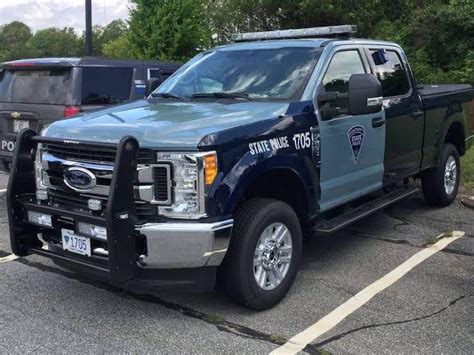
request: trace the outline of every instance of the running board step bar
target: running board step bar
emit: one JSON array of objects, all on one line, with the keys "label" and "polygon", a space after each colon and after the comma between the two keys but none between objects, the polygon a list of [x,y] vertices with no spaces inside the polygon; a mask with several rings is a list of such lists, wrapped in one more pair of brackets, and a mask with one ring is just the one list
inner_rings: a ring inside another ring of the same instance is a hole
[{"label": "running board step bar", "polygon": [[313,232],[327,234],[335,232],[351,224],[376,212],[415,193],[419,190],[417,187],[404,187],[377,198],[366,203],[360,206],[328,220],[326,220],[316,224],[313,228]]}]

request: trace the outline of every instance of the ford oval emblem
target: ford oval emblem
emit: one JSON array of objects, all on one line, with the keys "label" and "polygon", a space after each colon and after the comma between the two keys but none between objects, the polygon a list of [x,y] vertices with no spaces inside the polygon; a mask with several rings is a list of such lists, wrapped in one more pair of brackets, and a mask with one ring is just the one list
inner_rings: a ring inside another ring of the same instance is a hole
[{"label": "ford oval emblem", "polygon": [[65,171],[64,176],[64,183],[69,187],[75,190],[88,190],[96,186],[96,178],[94,174],[90,171],[86,169],[78,167],[71,167]]}]

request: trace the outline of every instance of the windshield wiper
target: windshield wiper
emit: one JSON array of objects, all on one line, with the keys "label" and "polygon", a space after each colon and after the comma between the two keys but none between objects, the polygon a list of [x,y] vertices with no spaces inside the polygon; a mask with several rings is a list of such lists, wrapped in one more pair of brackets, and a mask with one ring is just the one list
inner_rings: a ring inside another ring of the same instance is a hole
[{"label": "windshield wiper", "polygon": [[236,99],[251,100],[251,99],[248,94],[244,93],[220,92],[212,92],[210,93],[196,93],[191,96],[193,98],[219,98]]},{"label": "windshield wiper", "polygon": [[183,98],[177,95],[167,92],[158,92],[156,93],[152,93],[151,96],[152,97],[172,98],[180,100],[184,100]]}]

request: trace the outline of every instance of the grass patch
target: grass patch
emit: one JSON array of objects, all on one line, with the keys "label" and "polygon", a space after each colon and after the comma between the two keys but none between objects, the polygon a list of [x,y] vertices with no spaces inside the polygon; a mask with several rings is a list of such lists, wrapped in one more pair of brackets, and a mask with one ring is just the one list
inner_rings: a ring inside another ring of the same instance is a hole
[{"label": "grass patch", "polygon": [[471,147],[467,152],[461,159],[462,173],[461,180],[464,187],[471,191],[474,191],[474,147]]}]

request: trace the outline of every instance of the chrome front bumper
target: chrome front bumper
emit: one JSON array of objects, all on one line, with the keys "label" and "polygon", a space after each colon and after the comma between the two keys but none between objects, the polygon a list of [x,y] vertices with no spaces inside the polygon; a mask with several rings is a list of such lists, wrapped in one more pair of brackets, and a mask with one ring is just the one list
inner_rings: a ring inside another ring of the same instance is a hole
[{"label": "chrome front bumper", "polygon": [[149,223],[137,227],[137,231],[146,237],[147,247],[147,255],[140,259],[141,267],[153,269],[169,269],[192,268],[208,266],[218,266],[222,262],[228,247],[233,225],[233,219],[212,223]]}]

